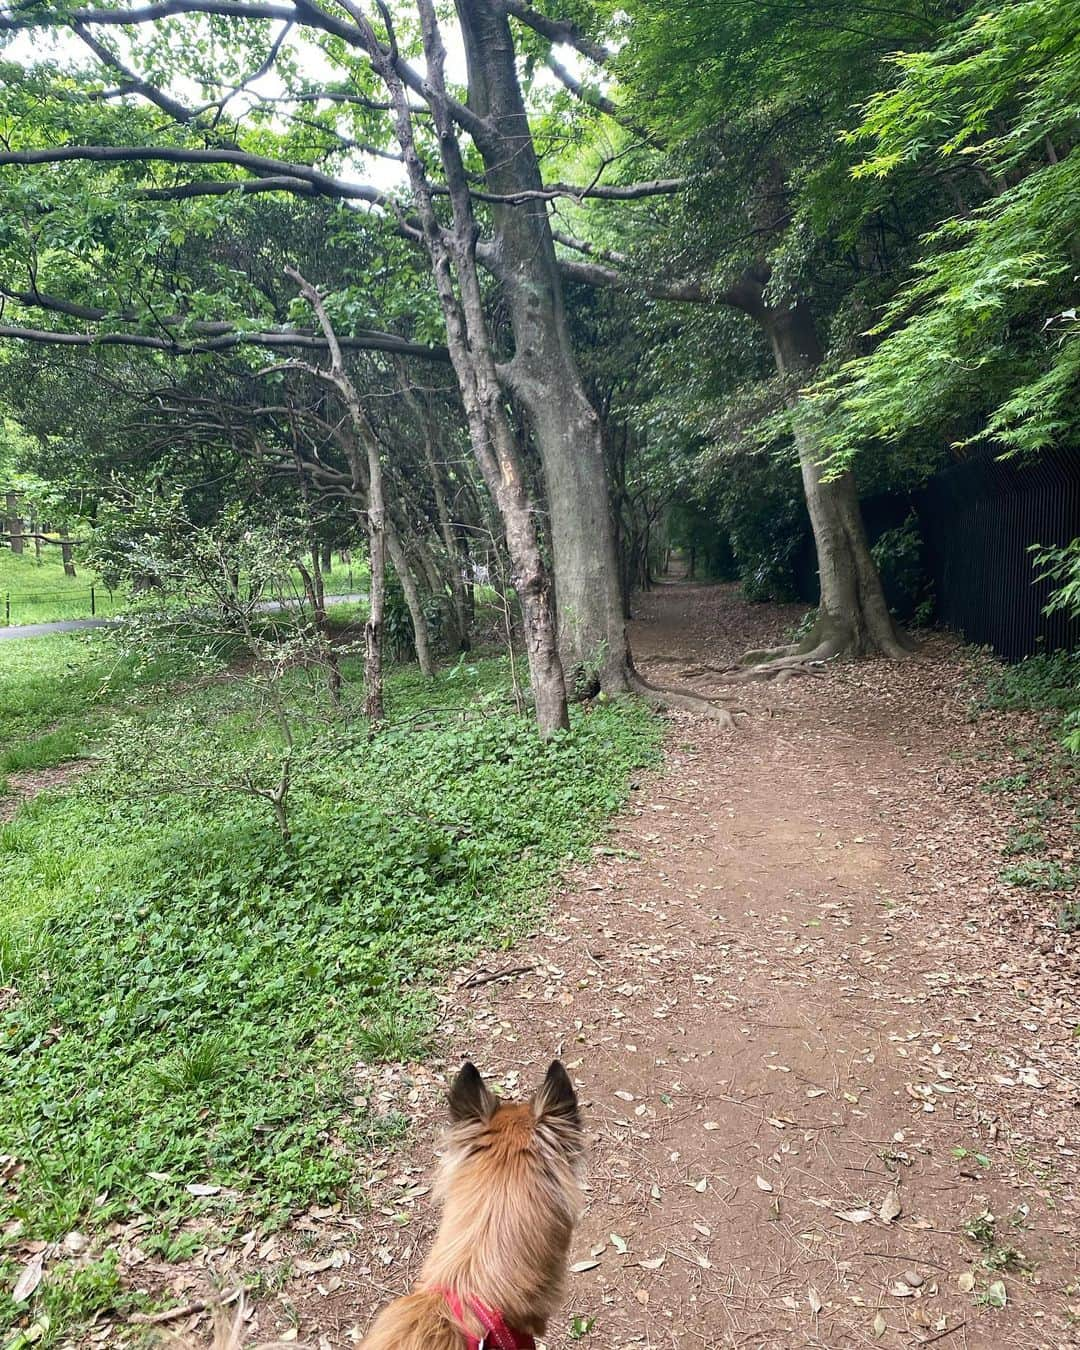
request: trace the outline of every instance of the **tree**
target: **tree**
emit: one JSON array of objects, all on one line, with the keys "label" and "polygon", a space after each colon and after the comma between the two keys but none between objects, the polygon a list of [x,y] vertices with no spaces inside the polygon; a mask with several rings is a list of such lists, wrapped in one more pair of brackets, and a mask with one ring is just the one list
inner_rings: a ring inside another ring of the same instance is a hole
[{"label": "tree", "polygon": [[[830,357],[831,323],[854,300],[881,286],[907,255],[911,210],[929,211],[944,188],[904,182],[904,224],[894,228],[900,187],[870,195],[851,182],[848,171],[853,155],[837,136],[854,121],[853,105],[872,94],[887,74],[886,56],[901,42],[924,46],[933,38],[948,6],[914,9],[871,3],[849,6],[826,0],[792,6],[705,8],[643,0],[611,11],[625,38],[616,64],[635,115],[668,140],[691,186],[683,199],[624,237],[630,248],[597,247],[596,208],[585,222],[585,239],[562,235],[563,244],[584,257],[570,266],[580,279],[677,301],[726,305],[751,319],[767,342],[788,409],[818,556],[821,591],[818,624],[802,644],[770,654],[773,670],[843,652],[901,655],[906,647],[889,614],[864,531],[852,468],[832,466],[803,393]],[[641,173],[640,157],[630,159],[631,171]]]},{"label": "tree", "polygon": [[915,435],[937,434],[968,446],[981,441],[1009,453],[1034,454],[1048,446],[1074,444],[1078,433],[1076,393],[1080,384],[1080,332],[1075,303],[1080,192],[1080,148],[1077,144],[1073,96],[1080,80],[1080,54],[1074,41],[1080,10],[1074,0],[1029,0],[1015,5],[972,4],[930,50],[900,53],[895,59],[898,82],[871,99],[849,143],[865,156],[853,170],[859,180],[884,184],[908,174],[949,174],[971,185],[955,211],[924,236],[914,273],[885,310],[874,331],[879,340],[872,351],[844,365],[819,400],[835,462],[846,465],[860,443],[875,439],[893,446]]},{"label": "tree", "polygon": [[[114,195],[150,235],[210,233],[227,200],[283,192],[372,205],[384,213],[376,223],[427,249],[478,463],[501,511],[524,612],[537,712],[547,730],[566,723],[552,596],[536,522],[506,421],[503,381],[529,410],[548,482],[551,531],[564,653],[571,665],[600,656],[606,686],[624,689],[630,679],[597,420],[584,394],[570,348],[545,203],[565,194],[631,196],[670,189],[665,183],[578,189],[542,184],[516,72],[509,13],[549,41],[574,32],[519,5],[491,1],[458,7],[470,63],[470,99],[463,103],[449,91],[442,73],[442,37],[432,6],[421,3],[406,39],[395,28],[408,17],[381,6],[377,24],[353,6],[347,20],[317,6],[189,0],[136,10],[14,11],[0,19],[0,29],[70,27],[120,85],[111,91],[42,69],[12,95],[11,105],[34,106],[39,145],[0,153],[0,165],[69,167],[52,176],[28,175],[20,191],[46,201],[57,217],[84,216],[91,182],[101,203],[101,179],[73,175],[69,166],[104,165]],[[319,348],[318,334],[254,321],[256,316],[204,317],[205,294],[183,296],[178,310],[119,301],[120,284],[98,305],[46,290],[32,264],[30,285],[8,293],[23,306],[75,320],[62,330],[7,324],[0,336],[73,344],[131,343],[155,350],[195,353],[254,346]],[[408,172],[413,202],[313,167],[349,150],[371,148],[385,155],[391,127]],[[153,41],[139,32],[180,16],[190,39],[169,73],[199,82],[205,100],[194,108],[181,103],[165,79],[151,78]],[[273,66],[286,79],[287,93],[273,98],[273,115],[291,117],[288,133],[271,134],[265,109],[232,122],[225,109]],[[490,337],[477,261],[494,273],[511,314],[517,347],[510,360],[500,360]],[[341,80],[305,87],[284,56],[293,27],[333,65]],[[342,333],[343,346],[438,357],[439,353],[385,331]],[[213,67],[198,16],[207,16],[217,37],[231,35],[223,74]],[[460,141],[469,135],[485,165],[488,191],[478,190]],[[494,235],[482,241],[477,201],[490,208]],[[427,79],[411,66],[404,53],[424,51]],[[204,179],[164,170],[165,166],[203,166]],[[350,132],[364,130],[370,139],[345,134],[334,120],[343,108]],[[119,26],[130,31],[122,47],[107,35]],[[133,100],[104,113],[115,96]],[[270,22],[288,25],[271,39]],[[449,224],[439,209],[449,199]]]}]

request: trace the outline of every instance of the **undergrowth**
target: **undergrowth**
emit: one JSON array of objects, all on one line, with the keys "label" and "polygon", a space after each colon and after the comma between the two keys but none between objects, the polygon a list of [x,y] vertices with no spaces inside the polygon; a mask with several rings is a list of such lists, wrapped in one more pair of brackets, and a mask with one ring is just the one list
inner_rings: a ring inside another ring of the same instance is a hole
[{"label": "undergrowth", "polygon": [[[211,1227],[280,1223],[296,1207],[349,1192],[361,1150],[400,1131],[402,1122],[358,1101],[351,1071],[357,1061],[420,1058],[432,1040],[432,983],[481,944],[506,940],[535,920],[555,870],[595,838],[604,818],[624,799],[630,772],[657,753],[659,725],[638,703],[616,702],[575,709],[572,730],[545,742],[498,697],[508,678],[503,660],[460,665],[431,683],[401,671],[387,682],[391,724],[371,741],[363,724],[303,722],[305,772],[293,788],[290,841],[284,842],[260,806],[242,795],[170,793],[167,765],[149,782],[144,767],[128,771],[98,727],[99,769],[73,791],[28,802],[0,833],[0,885],[13,910],[0,937],[0,1029],[6,1089],[0,1101],[0,1136],[20,1166],[0,1195],[0,1228],[19,1220],[21,1235],[50,1241],[137,1215],[152,1215],[163,1232],[195,1216]],[[273,737],[236,714],[236,691],[209,686],[199,692],[199,713],[173,746],[178,766],[213,729],[227,738]],[[0,1292],[0,1327],[14,1325],[57,1294],[48,1276],[30,1309]],[[41,723],[28,703],[20,723],[31,730]],[[69,692],[54,694],[50,715],[62,714]],[[93,664],[75,669],[75,680],[96,680]],[[11,1268],[0,1272],[0,1287],[11,1290]]]},{"label": "undergrowth", "polygon": [[[1065,933],[1080,931],[1080,901],[1075,897],[1080,883],[1080,869],[1072,861],[1080,827],[1076,825],[1080,783],[1080,653],[1059,652],[1027,658],[1013,666],[990,662],[982,667],[981,686],[975,698],[975,711],[981,708],[1042,713],[1042,733],[1013,745],[1013,758],[1025,767],[1017,771],[983,783],[983,791],[1010,796],[1018,821],[1002,849],[1005,862],[1000,874],[1004,884],[1055,897],[1057,925]],[[1049,827],[1066,822],[1052,838]]]}]

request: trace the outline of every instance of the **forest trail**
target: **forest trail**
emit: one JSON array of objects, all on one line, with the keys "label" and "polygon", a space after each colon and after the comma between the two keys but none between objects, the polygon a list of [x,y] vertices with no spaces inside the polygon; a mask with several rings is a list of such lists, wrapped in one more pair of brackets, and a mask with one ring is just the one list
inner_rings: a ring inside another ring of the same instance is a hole
[{"label": "forest trail", "polygon": [[[735,737],[690,715],[673,717],[664,766],[643,776],[593,862],[575,871],[555,898],[545,930],[456,974],[440,996],[439,1063],[362,1071],[362,1092],[413,1117],[408,1156],[391,1148],[371,1178],[372,1211],[364,1221],[313,1210],[307,1247],[359,1246],[352,1264],[292,1285],[301,1341],[348,1345],[375,1305],[406,1287],[429,1243],[434,1217],[426,1191],[449,1067],[467,1055],[509,1093],[527,1088],[554,1054],[563,1056],[579,1086],[590,1138],[588,1209],[573,1250],[569,1297],[547,1347],[843,1346],[1052,1347],[1080,1344],[1076,1261],[1078,1097],[1069,940],[997,880],[1007,824],[1000,805],[979,788],[1031,726],[1022,714],[985,714],[976,730],[966,718],[965,659],[954,644],[933,638],[916,666],[877,662],[835,667],[822,677],[738,690],[749,724]],[[777,638],[778,609],[747,606],[732,588],[676,585],[644,597],[634,631],[635,656],[650,679],[665,682],[729,660],[747,643]]]}]

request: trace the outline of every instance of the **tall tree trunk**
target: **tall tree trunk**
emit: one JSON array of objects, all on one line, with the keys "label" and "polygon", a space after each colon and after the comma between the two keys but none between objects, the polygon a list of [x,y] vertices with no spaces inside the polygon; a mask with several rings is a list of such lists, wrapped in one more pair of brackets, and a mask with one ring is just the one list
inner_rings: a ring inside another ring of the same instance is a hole
[{"label": "tall tree trunk", "polygon": [[[362,404],[357,390],[345,367],[341,347],[325,306],[317,289],[295,269],[286,266],[285,272],[296,281],[303,296],[311,305],[325,337],[330,355],[329,370],[299,362],[293,363],[336,388],[348,411],[356,440],[348,442],[354,493],[367,481],[367,530],[370,560],[369,613],[364,629],[364,714],[373,725],[384,719],[384,701],[382,647],[386,568],[386,511],[383,470],[378,439]],[[366,463],[360,463],[356,442],[363,451]]]},{"label": "tall tree trunk", "polygon": [[403,590],[413,629],[415,654],[421,674],[426,678],[433,678],[435,671],[431,651],[429,629],[421,595],[403,545],[395,528],[388,523],[385,530],[386,541],[392,563]]},{"label": "tall tree trunk", "polygon": [[428,399],[415,393],[399,363],[401,389],[419,419],[424,460],[433,493],[440,533],[448,560],[447,568],[455,629],[454,644],[460,651],[468,651],[471,645],[469,637],[470,616],[465,587],[462,550],[448,504],[443,468],[438,460],[436,452],[438,441],[437,424]]},{"label": "tall tree trunk", "polygon": [[559,654],[551,589],[536,527],[535,510],[510,425],[500,384],[477,270],[476,243],[478,232],[466,173],[445,87],[445,53],[432,0],[418,0],[427,70],[427,94],[453,213],[453,230],[445,230],[435,210],[430,184],[416,144],[409,101],[392,53],[387,52],[366,20],[356,19],[375,68],[390,92],[398,141],[402,149],[447,329],[448,346],[464,406],[474,455],[503,522],[513,570],[513,583],[520,601],[538,726],[545,736],[568,726],[565,684]]},{"label": "tall tree trunk", "polygon": [[[560,652],[568,680],[585,668],[597,673],[602,688],[614,692],[631,687],[629,655],[603,452],[601,423],[589,400],[575,360],[563,302],[562,286],[544,200],[539,195],[516,205],[492,205],[496,241],[490,261],[507,297],[514,337],[514,358],[501,373],[527,409],[541,458],[548,505]],[[499,195],[538,191],[542,181],[518,79],[514,44],[503,0],[456,0],[468,61],[470,108],[486,120],[492,132],[474,137],[484,161],[487,185]]]},{"label": "tall tree trunk", "polygon": [[[908,650],[889,613],[879,575],[867,542],[855,480],[851,471],[826,479],[813,421],[795,388],[790,396],[796,444],[817,554],[820,583],[819,614],[813,631],[796,647],[783,649],[786,655],[884,654],[902,656]],[[812,313],[803,302],[780,308],[762,307],[756,316],[770,339],[778,371],[800,385],[818,368],[823,355]]]}]

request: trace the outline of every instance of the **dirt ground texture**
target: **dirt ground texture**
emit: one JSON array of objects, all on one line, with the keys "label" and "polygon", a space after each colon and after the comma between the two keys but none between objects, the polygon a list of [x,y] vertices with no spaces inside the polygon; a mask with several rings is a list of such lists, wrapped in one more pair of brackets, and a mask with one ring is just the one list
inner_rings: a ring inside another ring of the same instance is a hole
[{"label": "dirt ground texture", "polygon": [[[323,1349],[356,1343],[375,1308],[410,1286],[437,1221],[428,1189],[449,1072],[466,1056],[509,1096],[532,1089],[551,1057],[561,1055],[578,1084],[589,1135],[588,1209],[573,1248],[568,1301],[546,1339],[548,1348],[844,1346],[1055,1347],[1080,1344],[1077,1244],[1080,1087],[1077,992],[1080,938],[1057,930],[1054,898],[999,881],[1013,806],[985,784],[1015,770],[1024,747],[1044,733],[1034,714],[969,713],[971,658],[949,639],[930,637],[916,662],[837,664],[818,677],[737,688],[729,701],[748,712],[735,736],[692,714],[673,714],[663,767],[639,776],[631,800],[588,866],[576,867],[553,898],[548,921],[511,951],[488,953],[439,990],[438,1059],[423,1065],[357,1067],[357,1093],[413,1120],[409,1139],[378,1157],[358,1160],[370,1209],[315,1208],[282,1235],[204,1257],[211,1271],[263,1271],[250,1316],[252,1342],[283,1334]],[[642,598],[632,632],[636,659],[649,680],[722,694],[707,666],[725,666],[747,647],[779,641],[800,610],[746,605],[731,588],[670,585]],[[206,1268],[170,1272],[176,1294],[198,1299]],[[1045,824],[1067,855],[1077,836],[1068,820]],[[195,1334],[208,1324],[195,1315],[172,1326]],[[131,1282],[155,1283],[153,1270],[132,1268]]]}]

